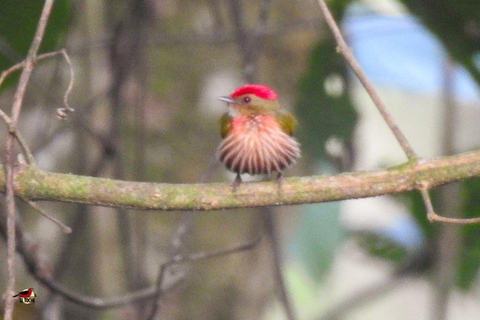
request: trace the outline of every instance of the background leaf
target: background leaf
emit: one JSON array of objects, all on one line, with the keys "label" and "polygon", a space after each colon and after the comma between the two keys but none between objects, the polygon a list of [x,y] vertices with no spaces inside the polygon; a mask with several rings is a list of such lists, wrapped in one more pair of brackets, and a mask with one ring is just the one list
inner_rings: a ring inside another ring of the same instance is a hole
[{"label": "background leaf", "polygon": [[[0,2],[0,72],[23,60],[27,54],[29,47],[34,36],[44,1],[20,1],[4,0]],[[70,2],[66,0],[57,0],[54,4],[46,29],[39,53],[44,53],[55,50],[60,40],[64,34],[68,26]],[[2,88],[7,87],[15,82],[17,77],[9,77],[2,86]]]}]

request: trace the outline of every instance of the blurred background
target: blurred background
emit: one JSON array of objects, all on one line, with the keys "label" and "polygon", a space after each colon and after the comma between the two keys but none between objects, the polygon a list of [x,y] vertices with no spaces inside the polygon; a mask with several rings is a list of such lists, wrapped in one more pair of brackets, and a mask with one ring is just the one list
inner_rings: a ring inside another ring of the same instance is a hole
[{"label": "blurred background", "polygon": [[[282,105],[299,117],[297,136],[302,145],[303,159],[284,176],[331,175],[347,171],[372,170],[402,163],[406,158],[369,98],[337,52],[335,43],[324,23],[316,1],[188,0],[56,0],[40,53],[66,48],[73,62],[76,83],[69,103],[75,110],[64,122],[55,118],[69,80],[69,68],[60,57],[38,62],[28,88],[19,127],[34,152],[36,165],[42,170],[127,180],[170,183],[232,182],[235,177],[216,162],[214,155],[220,140],[218,120],[227,107],[216,98],[247,82],[264,83],[278,92]],[[17,260],[17,290],[33,287],[38,296],[34,306],[16,304],[15,319],[479,319],[480,315],[480,288],[478,278],[480,259],[480,227],[429,224],[419,195],[414,193],[324,204],[211,212],[152,212],[44,202],[40,206],[74,229],[69,236],[25,204],[18,202],[19,221],[30,247],[43,262],[43,267],[57,284],[80,296],[114,299],[156,284],[160,266],[177,254],[209,251],[241,245],[261,235],[261,240],[253,249],[167,269],[165,281],[176,284],[162,294],[157,312],[151,317],[152,300],[146,299],[102,310],[75,303],[45,288],[28,270],[21,255]],[[353,51],[395,119],[420,156],[430,158],[475,150],[479,148],[480,1],[337,0],[328,2]],[[26,57],[44,1],[0,1],[0,70],[5,70]],[[473,179],[434,190],[433,195],[437,213],[452,217],[480,217],[480,180]],[[0,106],[9,114],[18,74],[13,75],[0,87]],[[5,291],[6,268],[0,268],[0,291]],[[6,244],[0,243],[0,261],[6,261]]]}]

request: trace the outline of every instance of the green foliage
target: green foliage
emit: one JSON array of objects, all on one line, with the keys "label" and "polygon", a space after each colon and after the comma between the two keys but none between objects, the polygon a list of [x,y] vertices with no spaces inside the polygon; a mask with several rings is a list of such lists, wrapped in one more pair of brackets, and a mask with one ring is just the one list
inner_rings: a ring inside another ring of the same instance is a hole
[{"label": "green foliage", "polygon": [[[463,225],[461,232],[462,236],[462,250],[459,257],[457,273],[457,285],[462,289],[468,290],[473,283],[474,283],[479,271],[480,263],[480,224]],[[462,218],[474,218],[480,216],[480,179],[471,179],[462,183],[461,187],[462,205]]]},{"label": "green foliage", "polygon": [[427,1],[407,0],[401,0],[411,12],[417,15],[427,27],[433,32],[446,48],[452,58],[463,65],[470,73],[480,86],[480,73],[475,63],[475,58],[480,50],[480,42],[478,36],[480,21],[480,1],[476,0],[453,1],[449,0]]},{"label": "green foliage", "polygon": [[[44,3],[44,1],[25,1],[3,0],[0,3],[0,72],[21,61],[26,57],[29,48],[34,36],[39,19]],[[70,1],[66,0],[59,0],[54,3],[39,53],[43,53],[51,51],[55,49],[66,29],[69,16]],[[14,84],[15,76],[4,83],[3,87]]]},{"label": "green foliage", "polygon": [[[480,265],[480,225],[476,224],[466,225],[461,227],[461,234],[462,248],[459,254],[456,275],[456,285],[461,289],[468,290],[477,277]],[[460,211],[459,216],[462,218],[472,218],[480,216],[480,179],[472,179],[462,182],[460,194],[461,198]],[[410,194],[410,207],[411,211],[431,246],[435,246],[436,236],[437,236],[438,224],[432,224],[427,219],[423,202],[419,193],[415,192]],[[438,192],[432,192],[433,204],[438,197]]]},{"label": "green foliage", "polygon": [[355,233],[354,232],[354,236],[358,239],[360,245],[370,254],[393,262],[396,264],[404,264],[409,257],[409,252],[407,248],[401,246],[397,243],[393,241],[374,232],[364,231]]},{"label": "green foliage", "polygon": [[[432,223],[428,220],[424,203],[421,196],[420,192],[412,192],[405,196],[406,197],[409,209],[420,228],[425,238],[430,242],[434,241],[438,230],[437,225]],[[431,192],[432,201],[435,202],[436,194],[435,192]]]},{"label": "green foliage", "polygon": [[[336,45],[333,38],[328,38],[318,43],[312,51],[306,70],[300,81],[296,110],[301,126],[298,131],[305,151],[313,160],[323,156],[325,143],[332,135],[345,141],[351,139],[357,116],[348,93],[345,63],[343,59],[336,51]],[[326,82],[335,82],[341,80],[343,88],[333,94],[327,92]]]},{"label": "green foliage", "polygon": [[[461,227],[461,234],[462,248],[459,254],[456,273],[456,283],[457,287],[463,290],[468,290],[475,281],[479,271],[480,265],[480,224],[469,224]],[[430,223],[427,219],[425,208],[421,196],[419,192],[413,192],[405,196],[401,197],[408,201],[410,211],[417,222],[430,247],[435,247],[438,233],[438,224]],[[461,204],[459,209],[461,218],[475,218],[480,216],[480,179],[471,179],[461,183]],[[362,242],[368,251],[375,256],[388,259],[394,262],[401,262],[401,248],[392,243],[387,243],[382,239],[374,235],[362,235]],[[438,192],[431,192],[434,204],[438,201]]]}]

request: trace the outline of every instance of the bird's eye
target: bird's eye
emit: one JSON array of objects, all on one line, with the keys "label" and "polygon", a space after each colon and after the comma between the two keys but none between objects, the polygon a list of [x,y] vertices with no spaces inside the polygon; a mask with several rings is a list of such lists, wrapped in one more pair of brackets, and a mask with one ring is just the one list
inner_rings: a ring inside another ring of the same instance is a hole
[{"label": "bird's eye", "polygon": [[249,97],[244,97],[243,100],[245,103],[249,103],[251,100],[251,98]]}]

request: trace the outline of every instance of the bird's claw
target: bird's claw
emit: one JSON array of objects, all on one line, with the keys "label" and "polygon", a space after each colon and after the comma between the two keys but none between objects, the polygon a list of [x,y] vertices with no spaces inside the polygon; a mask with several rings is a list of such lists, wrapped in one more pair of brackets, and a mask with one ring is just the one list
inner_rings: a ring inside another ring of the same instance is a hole
[{"label": "bird's claw", "polygon": [[237,188],[241,185],[242,181],[241,177],[239,173],[237,173],[237,175],[232,185],[232,192],[236,192]]}]

